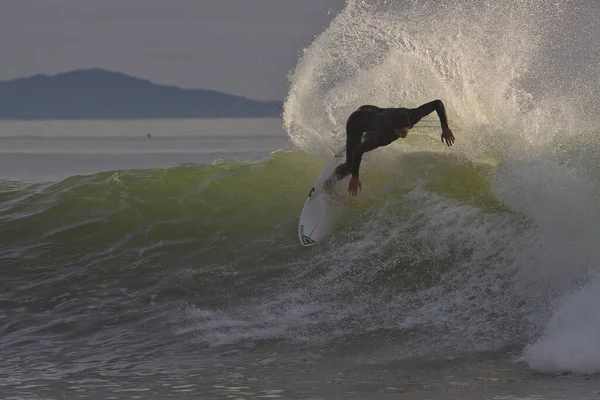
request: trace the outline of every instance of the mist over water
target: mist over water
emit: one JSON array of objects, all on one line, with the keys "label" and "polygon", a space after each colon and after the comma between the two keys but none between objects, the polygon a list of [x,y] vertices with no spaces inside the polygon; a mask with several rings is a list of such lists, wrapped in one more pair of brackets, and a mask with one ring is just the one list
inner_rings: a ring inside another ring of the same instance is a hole
[{"label": "mist over water", "polygon": [[[444,346],[461,352],[460,348],[495,348],[510,344],[527,345],[521,359],[540,371],[600,372],[600,341],[596,335],[600,313],[587,303],[596,303],[600,234],[599,182],[597,178],[600,144],[596,114],[600,71],[597,47],[599,14],[596,4],[566,1],[349,1],[327,29],[306,49],[290,79],[290,91],[285,105],[284,122],[291,141],[311,155],[322,156],[345,142],[345,119],[358,106],[369,103],[384,107],[412,107],[437,98],[444,101],[457,141],[450,150],[440,144],[435,113],[416,126],[407,140],[394,142],[393,149],[377,150],[398,168],[400,158],[423,153],[449,153],[465,162],[494,165],[494,173],[482,175],[489,183],[494,196],[511,210],[508,215],[455,203],[442,194],[413,187],[410,196],[420,196],[420,206],[411,212],[411,237],[427,238],[435,249],[449,245],[471,256],[444,260],[451,271],[436,287],[410,294],[428,306],[413,309],[415,321],[427,319],[427,309],[436,309],[428,323],[442,322],[456,334],[445,333]],[[395,219],[382,211],[375,225],[361,232],[385,241],[390,232],[383,234],[381,224],[392,223],[392,230],[401,231],[407,219]],[[400,168],[393,172],[402,176],[394,186],[397,190],[410,172],[426,182],[432,175],[415,167],[407,171]],[[407,249],[387,255],[374,264],[382,266],[411,252]],[[395,304],[405,315],[412,306],[403,303],[409,296],[399,295]],[[381,166],[375,161],[363,168],[377,171]],[[424,259],[427,254],[416,254],[415,259]]]}]

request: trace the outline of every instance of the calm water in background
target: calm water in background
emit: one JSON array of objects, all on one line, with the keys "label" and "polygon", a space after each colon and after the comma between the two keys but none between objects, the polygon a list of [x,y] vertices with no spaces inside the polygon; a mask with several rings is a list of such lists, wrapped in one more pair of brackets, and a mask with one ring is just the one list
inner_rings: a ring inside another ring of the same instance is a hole
[{"label": "calm water in background", "polygon": [[7,179],[42,180],[58,180],[73,175],[113,170],[132,169],[164,168],[183,163],[211,163],[218,157],[247,160],[259,160],[274,150],[292,148],[283,131],[281,119],[224,119],[206,120],[190,119],[186,120],[83,121],[0,121],[0,177]]}]

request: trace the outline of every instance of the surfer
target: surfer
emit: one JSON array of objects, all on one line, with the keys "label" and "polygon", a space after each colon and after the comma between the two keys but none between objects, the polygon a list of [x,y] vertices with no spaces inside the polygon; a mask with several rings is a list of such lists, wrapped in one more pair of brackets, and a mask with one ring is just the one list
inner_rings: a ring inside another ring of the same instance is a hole
[{"label": "surfer", "polygon": [[441,100],[435,100],[414,108],[382,108],[371,105],[364,105],[360,107],[349,116],[346,125],[346,161],[335,169],[332,175],[325,183],[325,187],[329,193],[334,183],[351,174],[353,174],[349,182],[348,191],[354,197],[361,188],[361,182],[359,178],[359,169],[363,154],[379,147],[388,145],[399,138],[406,138],[408,131],[414,127],[422,118],[436,111],[441,123],[442,132],[441,141],[451,147],[455,140],[453,133],[449,128],[444,105]]}]

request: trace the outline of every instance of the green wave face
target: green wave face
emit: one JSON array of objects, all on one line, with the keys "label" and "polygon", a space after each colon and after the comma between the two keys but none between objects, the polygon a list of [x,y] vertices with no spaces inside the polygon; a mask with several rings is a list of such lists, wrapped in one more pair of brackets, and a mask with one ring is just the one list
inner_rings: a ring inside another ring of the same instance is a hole
[{"label": "green wave face", "polygon": [[[581,254],[589,254],[589,241],[581,241],[577,210],[586,218],[585,205],[569,208],[569,218],[556,222],[553,206],[565,206],[556,199],[570,199],[575,202],[590,196],[545,196],[562,193],[568,181],[570,193],[584,194],[581,175],[569,174],[569,163],[545,165],[542,158],[475,159],[460,152],[434,151],[417,137],[405,147],[380,148],[367,156],[361,172],[363,191],[355,198],[347,198],[348,205],[328,241],[312,248],[302,248],[297,239],[298,219],[308,191],[326,162],[299,151],[276,151],[260,162],[242,162],[219,159],[211,165],[182,165],[166,169],[111,171],[88,176],[74,176],[57,183],[2,182],[0,202],[0,254],[4,267],[0,273],[6,308],[65,313],[65,319],[91,306],[98,324],[111,322],[109,310],[120,310],[127,325],[140,320],[162,318],[170,331],[215,346],[259,339],[303,341],[356,340],[369,332],[386,337],[391,332],[403,332],[399,357],[435,351],[446,355],[525,344],[544,326],[524,322],[549,312],[548,296],[561,296],[575,280],[564,280],[563,269],[552,269],[574,260],[566,256],[577,244]],[[161,312],[136,303],[147,298],[160,305]],[[558,232],[570,232],[569,240],[558,240]],[[529,182],[519,171],[536,172]],[[73,327],[68,324],[55,329],[70,333]],[[593,229],[583,233],[592,238]]]},{"label": "green wave face", "polygon": [[[131,248],[151,247],[159,242],[175,243],[188,240],[198,243],[198,250],[208,250],[222,242],[241,244],[268,239],[290,246],[294,240],[294,230],[307,193],[324,164],[322,160],[314,159],[301,152],[278,151],[260,163],[253,163],[218,160],[212,165],[185,165],[159,170],[110,171],[89,176],[74,176],[58,183],[48,184],[33,184],[3,183],[1,202],[3,223],[0,239],[5,247],[21,246],[29,251],[48,251],[51,245],[56,252],[62,246],[68,246],[70,252],[83,251],[100,251],[116,243],[127,244]],[[493,210],[503,207],[491,193],[489,179],[494,170],[488,166],[479,166],[451,155],[423,152],[404,155],[386,164],[375,162],[363,172],[364,191],[352,201],[344,221],[360,221],[369,210],[399,199],[417,187],[453,200],[481,206]],[[401,201],[396,208],[389,211],[393,214],[402,211]]]}]

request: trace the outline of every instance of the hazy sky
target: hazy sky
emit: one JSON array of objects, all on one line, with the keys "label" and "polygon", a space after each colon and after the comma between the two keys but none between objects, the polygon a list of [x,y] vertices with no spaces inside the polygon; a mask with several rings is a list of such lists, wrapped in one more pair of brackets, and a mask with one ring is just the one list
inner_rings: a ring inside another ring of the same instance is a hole
[{"label": "hazy sky", "polygon": [[80,68],[100,67],[149,79],[157,83],[172,84],[190,88],[208,88],[263,99],[283,99],[287,91],[287,73],[295,66],[299,55],[312,41],[314,36],[326,29],[334,14],[344,6],[344,0],[0,0],[0,81],[40,73],[52,74]]}]

